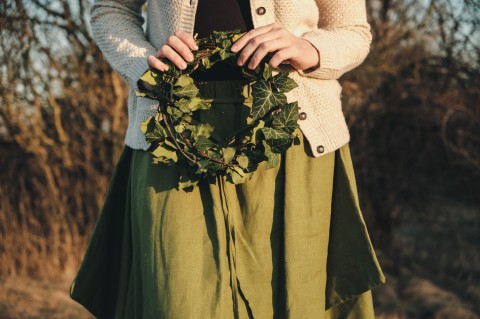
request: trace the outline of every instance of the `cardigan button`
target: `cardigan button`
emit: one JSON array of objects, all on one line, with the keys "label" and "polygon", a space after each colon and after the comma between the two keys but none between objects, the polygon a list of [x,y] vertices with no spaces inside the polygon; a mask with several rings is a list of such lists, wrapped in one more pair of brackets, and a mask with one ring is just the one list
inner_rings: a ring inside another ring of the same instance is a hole
[{"label": "cardigan button", "polygon": [[256,9],[256,13],[259,15],[263,15],[267,12],[266,11],[265,7],[260,7]]},{"label": "cardigan button", "polygon": [[319,145],[318,147],[317,145],[317,152],[319,153],[323,153],[324,151],[324,146],[323,145]]},{"label": "cardigan button", "polygon": [[301,120],[305,120],[307,118],[307,114],[305,112],[301,112],[300,114],[299,112],[299,119]]}]

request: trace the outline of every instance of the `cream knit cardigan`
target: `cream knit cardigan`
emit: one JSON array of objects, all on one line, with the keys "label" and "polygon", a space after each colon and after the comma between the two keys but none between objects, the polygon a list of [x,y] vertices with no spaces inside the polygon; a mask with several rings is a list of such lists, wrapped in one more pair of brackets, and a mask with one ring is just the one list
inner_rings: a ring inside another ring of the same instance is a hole
[{"label": "cream knit cardigan", "polygon": [[[307,139],[314,156],[318,157],[336,150],[349,141],[350,137],[341,105],[341,87],[337,79],[343,74],[361,64],[369,52],[371,40],[370,26],[367,21],[366,15],[365,0],[250,0],[251,13],[254,27],[266,25],[277,22],[294,34],[302,37],[311,42],[320,53],[320,67],[304,72],[285,65],[281,67],[290,70],[290,75],[300,86],[287,94],[288,101],[299,101],[300,112],[306,113],[305,119],[299,121],[300,128]],[[128,126],[124,143],[132,148],[146,150],[149,146],[140,130],[140,123],[156,112],[155,101],[134,95],[138,79],[149,67],[145,58],[149,55],[154,55],[170,35],[179,29],[193,35],[195,16],[198,0],[148,0],[146,33],[143,28],[144,20],[141,14],[141,8],[146,0],[95,0],[91,13],[91,26],[94,39],[108,62],[130,86],[128,101]]]}]

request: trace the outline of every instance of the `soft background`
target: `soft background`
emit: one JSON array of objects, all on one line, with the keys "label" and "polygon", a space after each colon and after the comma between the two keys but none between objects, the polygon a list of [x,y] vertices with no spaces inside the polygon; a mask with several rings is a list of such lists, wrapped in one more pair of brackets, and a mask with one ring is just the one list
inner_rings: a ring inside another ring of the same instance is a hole
[{"label": "soft background", "polygon": [[[478,0],[463,1],[443,0],[368,0],[368,11],[374,37],[371,53],[363,65],[342,77],[344,108],[352,134],[351,147],[363,211],[377,253],[387,277],[388,284],[374,290],[377,318],[417,318],[454,319],[479,318],[480,308],[480,4]],[[106,63],[91,37],[88,23],[91,0],[0,0],[0,318],[90,318],[87,312],[68,298],[68,287],[82,258],[87,240],[102,205],[112,170],[122,146],[126,127],[126,105],[127,87]]]}]

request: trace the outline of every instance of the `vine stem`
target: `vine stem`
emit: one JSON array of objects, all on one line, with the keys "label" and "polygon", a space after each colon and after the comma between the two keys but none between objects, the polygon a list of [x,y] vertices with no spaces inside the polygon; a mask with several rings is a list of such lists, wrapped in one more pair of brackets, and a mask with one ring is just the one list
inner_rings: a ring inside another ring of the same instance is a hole
[{"label": "vine stem", "polygon": [[[196,149],[181,133],[178,133],[178,135],[187,146],[191,149],[197,154],[204,158],[211,160],[213,162],[229,167],[234,167],[234,165],[233,164],[224,162],[211,157],[202,151]],[[167,118],[171,121],[169,122],[165,120],[165,122],[170,132],[171,130],[171,126],[173,126],[171,115],[163,112],[164,118]],[[175,143],[177,147],[182,153],[183,155],[183,151],[175,140]],[[196,161],[193,162],[197,163]]]},{"label": "vine stem", "polygon": [[[165,114],[164,112],[160,112],[165,116],[163,116],[163,120],[168,131],[170,136],[174,142],[178,150],[191,162],[196,164],[197,162],[196,160],[192,158],[185,152],[183,150],[176,140],[176,139],[171,129],[171,128],[166,119]],[[162,109],[159,104],[159,109],[162,110]]]}]

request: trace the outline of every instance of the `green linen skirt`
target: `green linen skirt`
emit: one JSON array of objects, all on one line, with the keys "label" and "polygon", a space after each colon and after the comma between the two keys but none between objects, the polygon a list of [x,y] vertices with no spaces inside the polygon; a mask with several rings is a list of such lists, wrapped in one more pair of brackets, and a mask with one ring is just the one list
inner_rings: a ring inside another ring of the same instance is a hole
[{"label": "green linen skirt", "polygon": [[[70,288],[70,296],[98,318],[107,319],[215,319],[247,318],[274,319],[374,318],[371,289],[386,282],[376,256],[359,206],[355,178],[348,143],[334,152],[314,158],[301,131],[297,129],[301,143],[290,148],[283,154],[279,166],[266,170],[264,161],[250,180],[237,186],[226,182],[225,177],[217,176],[214,183],[202,182],[190,192],[175,189],[179,176],[178,167],[152,163],[152,155],[147,151],[124,147],[114,170],[104,204],[89,240],[83,260]],[[198,112],[198,119],[215,125],[214,136],[220,140],[243,126],[251,103],[251,86],[238,81],[199,82],[202,96],[214,99],[212,110]]]}]

